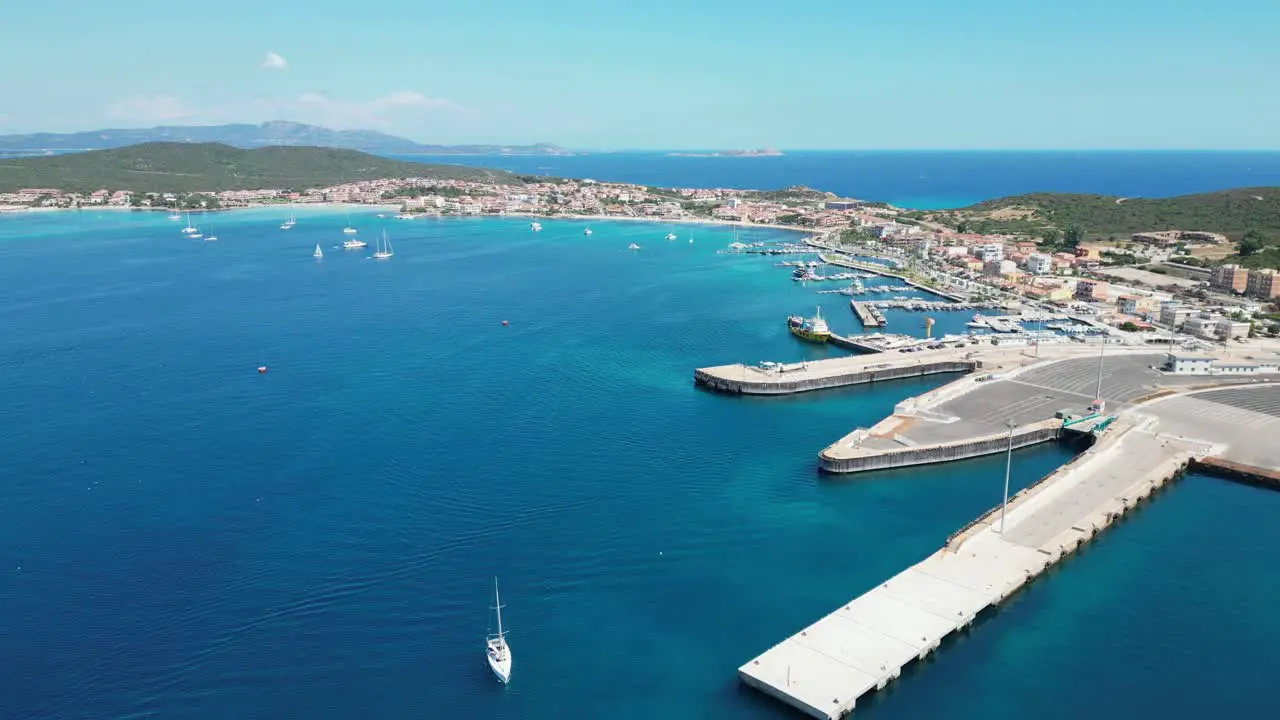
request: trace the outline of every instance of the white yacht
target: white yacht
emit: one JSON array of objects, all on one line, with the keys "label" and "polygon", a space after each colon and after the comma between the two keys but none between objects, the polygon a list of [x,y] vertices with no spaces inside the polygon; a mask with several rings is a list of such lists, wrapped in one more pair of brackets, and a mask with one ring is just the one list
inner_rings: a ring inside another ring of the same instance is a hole
[{"label": "white yacht", "polygon": [[343,241],[342,245],[344,249],[359,249],[367,247],[367,243],[356,238],[352,238]]},{"label": "white yacht", "polygon": [[284,222],[280,225],[280,229],[285,230],[290,229],[296,225],[296,220],[293,213],[291,212],[290,218]]},{"label": "white yacht", "polygon": [[[350,216],[349,213],[347,226],[343,230],[343,234],[356,234],[357,230],[351,225]],[[351,247],[366,247],[368,243],[361,243],[360,245]],[[345,242],[343,246],[346,246]]]},{"label": "white yacht", "polygon": [[665,237],[666,240],[673,240],[677,239],[677,237],[675,233],[669,232]]},{"label": "white yacht", "polygon": [[387,235],[385,229],[382,234],[382,240],[372,257],[376,259],[388,259],[392,257],[394,253],[391,243]]},{"label": "white yacht", "polygon": [[199,232],[197,228],[191,224],[190,215],[188,212],[185,217],[187,218],[186,225],[182,230],[183,233],[190,236],[191,235]]},{"label": "white yacht", "polygon": [[322,250],[319,244],[317,243],[314,250],[313,255],[316,259],[321,259],[324,255]]},{"label": "white yacht", "polygon": [[512,667],[512,657],[511,650],[505,639],[505,633],[502,626],[501,613],[502,606],[500,601],[497,578],[495,576],[495,610],[497,614],[498,631],[496,635],[488,636],[486,640],[486,654],[488,665],[499,681],[506,685],[509,681]]},{"label": "white yacht", "polygon": [[[212,234],[212,229],[210,226],[209,234],[204,236],[204,242],[216,242],[219,238],[214,234]],[[192,237],[198,237],[197,235]]]},{"label": "white yacht", "polygon": [[537,232],[542,230],[542,225],[538,222],[533,222],[530,224],[530,228],[533,232]]},{"label": "white yacht", "polygon": [[584,235],[589,236],[593,234],[593,232],[590,228],[586,228],[583,232]]},{"label": "white yacht", "polygon": [[633,250],[631,251],[639,250],[640,246],[634,243],[633,243],[628,246],[628,250]]}]

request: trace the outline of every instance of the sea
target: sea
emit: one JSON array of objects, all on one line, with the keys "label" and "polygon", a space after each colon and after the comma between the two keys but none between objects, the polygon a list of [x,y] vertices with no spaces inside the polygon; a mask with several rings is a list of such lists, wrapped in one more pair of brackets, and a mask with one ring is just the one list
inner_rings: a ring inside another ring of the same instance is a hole
[{"label": "sea", "polygon": [[[789,336],[783,318],[821,308],[839,333],[855,330],[845,297],[816,294],[819,285],[795,283],[776,257],[721,252],[734,237],[728,227],[544,219],[541,233],[519,218],[397,220],[364,210],[349,220],[370,244],[386,230],[396,249],[389,261],[342,249],[344,209],[301,209],[294,229],[280,230],[281,211],[260,209],[192,216],[217,242],[187,239],[163,213],[96,211],[0,214],[0,425],[0,718],[21,720],[124,719],[566,718],[783,720],[800,716],[738,683],[736,668],[804,626],[936,550],[950,533],[1001,500],[1004,457],[837,478],[815,472],[816,452],[855,428],[877,422],[901,400],[949,381],[940,376],[782,398],[721,397],[692,387],[694,367],[732,362],[793,361],[834,353]],[[882,693],[859,704],[859,718],[1192,718],[1264,714],[1271,705],[1272,648],[1280,641],[1279,574],[1280,494],[1189,475]],[[510,686],[497,683],[484,662],[497,578],[514,664]],[[1048,445],[1012,454],[1014,490],[1060,467],[1074,449]],[[903,311],[890,329],[922,334],[922,314]],[[746,228],[744,243],[788,239],[782,230]]]},{"label": "sea", "polygon": [[560,156],[502,156],[412,155],[392,156],[405,160],[490,167],[528,175],[545,175],[674,187],[714,187],[769,190],[802,185],[843,196],[919,209],[956,208],[999,197],[1038,192],[1102,194],[1129,197],[1165,197],[1243,187],[1280,186],[1280,151],[842,151],[789,151],[779,156],[693,157],[657,152],[602,152]]}]

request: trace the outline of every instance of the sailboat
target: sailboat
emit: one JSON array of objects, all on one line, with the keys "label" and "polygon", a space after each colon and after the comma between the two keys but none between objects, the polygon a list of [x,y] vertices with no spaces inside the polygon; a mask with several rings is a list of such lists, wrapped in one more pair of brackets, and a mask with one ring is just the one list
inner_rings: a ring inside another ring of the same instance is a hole
[{"label": "sailboat", "polygon": [[495,610],[497,614],[498,634],[486,637],[486,651],[488,666],[503,685],[509,682],[512,666],[512,656],[510,648],[505,639],[505,633],[502,626],[501,613],[502,606],[500,602],[497,579],[495,576]]},{"label": "sailboat", "polygon": [[186,226],[182,230],[183,233],[189,235],[189,236],[195,233],[198,233],[198,229],[191,224],[190,216],[189,211],[186,215]]},{"label": "sailboat", "polygon": [[[218,240],[217,236],[213,234],[210,227],[210,234],[206,235],[203,239],[207,242],[213,242]],[[192,237],[198,237],[197,235]]]},{"label": "sailboat", "polygon": [[288,220],[281,224],[280,229],[285,230],[291,229],[296,223],[296,220],[292,211]]},{"label": "sailboat", "polygon": [[371,256],[376,259],[387,259],[393,256],[394,252],[385,230],[382,233],[382,243],[376,247],[376,252]]},{"label": "sailboat", "polygon": [[177,221],[182,219],[182,216],[177,212],[175,211],[169,215],[168,219],[172,221]]},{"label": "sailboat", "polygon": [[[347,225],[343,230],[344,234],[356,234],[357,230],[351,225],[350,214],[348,214],[348,221]],[[361,245],[362,248],[365,245]]]},{"label": "sailboat", "polygon": [[314,250],[313,255],[314,258],[319,259],[323,258],[324,254],[319,244],[317,243]]}]

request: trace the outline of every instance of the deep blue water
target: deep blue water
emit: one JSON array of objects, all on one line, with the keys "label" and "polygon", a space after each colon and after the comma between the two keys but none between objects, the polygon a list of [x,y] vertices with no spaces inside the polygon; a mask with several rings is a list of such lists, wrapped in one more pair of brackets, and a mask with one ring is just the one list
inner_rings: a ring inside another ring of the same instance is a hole
[{"label": "deep blue water", "polygon": [[[817,297],[765,257],[715,254],[730,238],[727,230],[699,227],[695,244],[662,241],[662,226],[597,222],[589,239],[578,222],[551,221],[535,236],[521,220],[481,219],[400,222],[357,216],[365,237],[386,225],[396,242],[396,257],[384,263],[335,248],[346,214],[301,213],[296,229],[281,233],[276,212],[252,211],[216,216],[217,243],[190,242],[162,214],[94,213],[0,216],[0,362],[4,386],[0,462],[0,718],[629,718],[794,718],[793,713],[737,686],[736,667],[800,627],[936,549],[952,531],[1000,499],[1002,458],[830,481],[814,474],[816,451],[944,379],[895,383],[785,399],[756,400],[708,395],[690,386],[694,365],[818,356],[831,351],[798,343],[783,330],[784,315],[808,310]],[[1280,638],[1272,605],[1280,584],[1273,562],[1280,496],[1196,477],[1176,487],[860,713],[860,718],[1077,716],[1085,701],[1092,718],[1232,716],[1269,702],[1270,650]],[[482,654],[493,575],[500,575],[516,666],[506,689],[489,677]],[[1065,461],[1067,449],[1047,447],[1015,453],[1013,477],[1019,487]],[[846,298],[824,306],[834,323],[851,323]],[[329,254],[318,263],[309,256],[317,241]]]},{"label": "deep blue water", "polygon": [[1240,187],[1280,185],[1280,151],[799,151],[771,157],[676,157],[654,152],[621,152],[559,157],[439,156],[396,156],[402,159],[487,166],[527,174],[573,177],[674,187],[713,187],[768,189],[804,185],[848,197],[887,202],[898,206],[930,209],[963,206],[991,198],[1034,192],[1098,193],[1130,197],[1162,197]]}]

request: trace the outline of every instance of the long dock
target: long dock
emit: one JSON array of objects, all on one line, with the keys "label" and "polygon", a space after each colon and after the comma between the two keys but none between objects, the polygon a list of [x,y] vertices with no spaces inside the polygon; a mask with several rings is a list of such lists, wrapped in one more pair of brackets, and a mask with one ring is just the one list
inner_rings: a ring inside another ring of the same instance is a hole
[{"label": "long dock", "polygon": [[1063,420],[1054,418],[1017,427],[1010,433],[1001,432],[960,440],[886,450],[863,447],[862,442],[870,433],[866,430],[856,430],[819,453],[820,470],[831,473],[850,473],[947,462],[1003,452],[1011,445],[1016,449],[1059,439],[1063,433]]},{"label": "long dock", "polygon": [[864,303],[853,300],[850,303],[851,307],[864,327],[881,327],[881,322]]},{"label": "long dock", "polygon": [[694,373],[695,384],[714,391],[732,394],[763,395],[781,395],[943,373],[959,373],[970,372],[983,366],[981,361],[960,356],[942,356],[929,360],[902,357],[887,361],[881,356],[869,355],[836,358],[793,364],[775,364],[768,367],[736,364],[696,369]]},{"label": "long dock", "polygon": [[1107,527],[1184,469],[1196,447],[1130,427],[1112,428],[1090,451],[1013,497],[1002,520],[999,506],[953,535],[941,549],[739,667],[741,681],[813,717],[833,720],[853,711],[860,698],[897,680],[904,668],[934,652],[950,635],[970,626],[981,613],[996,606]]}]

